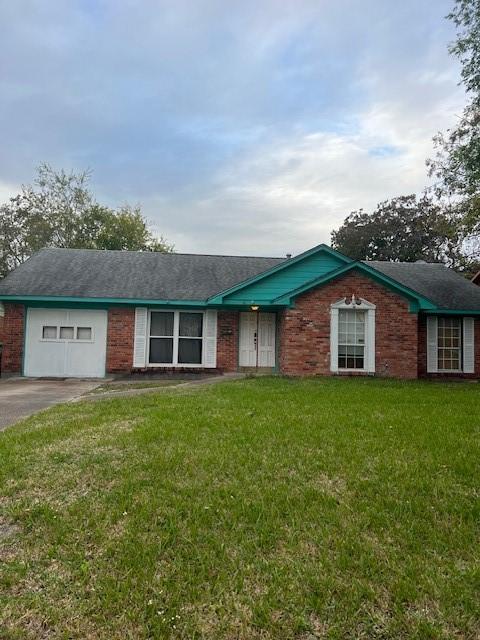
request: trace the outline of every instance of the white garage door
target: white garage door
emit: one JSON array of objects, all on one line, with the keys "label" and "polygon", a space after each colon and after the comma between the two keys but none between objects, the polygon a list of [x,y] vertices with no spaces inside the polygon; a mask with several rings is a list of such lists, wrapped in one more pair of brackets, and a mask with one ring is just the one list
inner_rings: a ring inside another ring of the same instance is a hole
[{"label": "white garage door", "polygon": [[24,375],[36,377],[103,377],[105,373],[107,323],[107,312],[102,310],[70,310],[29,308],[27,314]]}]

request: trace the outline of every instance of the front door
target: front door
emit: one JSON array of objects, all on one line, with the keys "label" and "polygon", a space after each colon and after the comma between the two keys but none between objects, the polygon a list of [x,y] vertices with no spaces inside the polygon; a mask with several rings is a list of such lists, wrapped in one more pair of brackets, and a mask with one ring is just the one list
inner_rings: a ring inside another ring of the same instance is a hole
[{"label": "front door", "polygon": [[240,317],[239,362],[240,367],[267,367],[271,368],[275,367],[275,313],[247,312],[241,312]]}]

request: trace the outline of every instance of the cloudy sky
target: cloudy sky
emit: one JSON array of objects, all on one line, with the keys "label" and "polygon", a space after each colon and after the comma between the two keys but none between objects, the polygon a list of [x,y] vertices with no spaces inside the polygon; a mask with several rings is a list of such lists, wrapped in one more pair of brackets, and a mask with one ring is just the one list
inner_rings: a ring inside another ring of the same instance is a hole
[{"label": "cloudy sky", "polygon": [[98,199],[113,206],[140,203],[154,229],[175,243],[177,251],[189,252],[276,255],[298,252],[320,242],[329,242],[330,233],[352,209],[374,207],[380,200],[421,190],[427,182],[425,159],[432,151],[431,136],[455,122],[464,104],[457,63],[448,55],[447,46],[454,36],[453,26],[444,19],[452,0],[152,0],[1,0],[0,9],[0,199],[5,199],[33,178],[35,167],[44,160],[57,168],[93,170],[92,187]]}]

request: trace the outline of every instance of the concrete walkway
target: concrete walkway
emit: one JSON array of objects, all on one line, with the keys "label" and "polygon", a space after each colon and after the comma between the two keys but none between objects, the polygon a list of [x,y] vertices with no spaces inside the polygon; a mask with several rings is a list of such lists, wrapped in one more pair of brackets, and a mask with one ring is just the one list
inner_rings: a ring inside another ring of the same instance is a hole
[{"label": "concrete walkway", "polygon": [[71,400],[95,388],[106,380],[79,379],[51,380],[20,378],[0,380],[0,430],[16,422],[37,412],[59,403]]}]

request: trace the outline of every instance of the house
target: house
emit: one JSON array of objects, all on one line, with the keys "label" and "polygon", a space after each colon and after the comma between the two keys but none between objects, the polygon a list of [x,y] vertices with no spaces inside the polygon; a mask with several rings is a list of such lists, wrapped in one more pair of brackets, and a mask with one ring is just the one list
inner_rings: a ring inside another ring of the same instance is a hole
[{"label": "house", "polygon": [[322,244],[290,259],[273,258],[83,250],[47,248],[37,253],[0,282],[0,299],[4,307],[4,343],[2,367],[3,375],[100,377],[109,374],[127,374],[134,371],[213,370],[224,372],[257,369],[291,375],[375,375],[401,378],[438,377],[478,378],[480,373],[480,288],[440,264],[355,261]]}]

